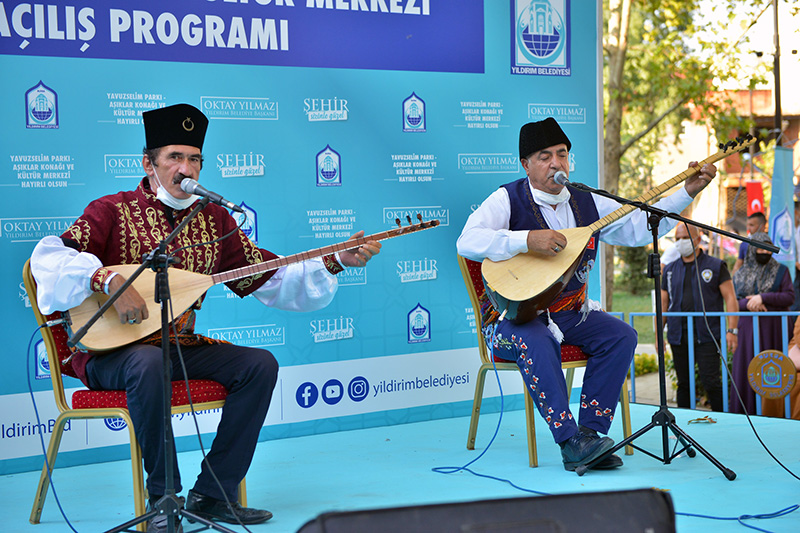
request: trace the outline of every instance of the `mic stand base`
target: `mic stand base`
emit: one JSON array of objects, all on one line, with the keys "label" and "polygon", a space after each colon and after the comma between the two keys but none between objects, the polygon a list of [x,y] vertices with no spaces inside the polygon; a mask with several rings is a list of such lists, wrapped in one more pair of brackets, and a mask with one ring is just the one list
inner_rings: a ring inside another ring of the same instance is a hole
[{"label": "mic stand base", "polygon": [[[725,467],[708,452],[700,446],[684,431],[677,426],[674,415],[668,409],[666,396],[665,353],[663,325],[663,314],[661,298],[657,296],[655,300],[656,314],[656,339],[658,362],[660,401],[659,409],[653,416],[650,423],[615,445],[607,452],[590,462],[576,468],[575,472],[580,476],[619,449],[629,445],[647,455],[668,464],[684,450],[690,458],[696,455],[695,449],[702,454],[723,473],[728,480],[735,480],[736,473]],[[652,278],[656,295],[661,294],[660,258],[658,251],[658,229],[662,218],[667,217],[694,224],[694,222],[677,215],[656,209],[646,204],[636,204],[639,208],[649,213],[648,224],[653,240],[653,252],[649,257],[647,276]],[[660,457],[633,444],[635,440],[657,426],[661,428],[662,438],[663,456]],[[675,449],[681,444],[681,449],[670,453],[669,438],[670,430],[678,440]]]}]

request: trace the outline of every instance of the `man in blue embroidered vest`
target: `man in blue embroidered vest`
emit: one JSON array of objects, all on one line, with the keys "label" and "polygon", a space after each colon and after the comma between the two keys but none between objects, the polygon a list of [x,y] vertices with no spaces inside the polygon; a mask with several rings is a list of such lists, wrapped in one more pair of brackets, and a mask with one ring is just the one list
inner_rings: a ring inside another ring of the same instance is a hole
[{"label": "man in blue embroidered vest", "polygon": [[[738,312],[738,302],[730,274],[724,261],[708,255],[699,248],[700,236],[694,226],[679,224],[676,229],[676,246],[682,258],[669,264],[663,272],[661,292],[662,308],[670,312],[692,312],[696,311],[719,312],[723,310],[723,301],[727,312]],[[720,317],[708,317],[708,329],[704,317],[696,317],[692,320],[694,353],[701,381],[713,411],[723,411],[723,405],[719,351],[715,340],[720,338]],[[694,369],[689,367],[688,325],[686,317],[671,316],[663,318],[668,327],[667,340],[671,346],[678,383],[677,392],[677,406],[690,408],[690,373]],[[726,343],[729,350],[735,351],[738,340],[738,316],[728,316],[727,321]]]},{"label": "man in blue embroidered vest", "polygon": [[[611,244],[639,246],[651,241],[645,213],[637,210],[602,229],[591,238],[573,276],[547,312],[523,324],[516,324],[509,320],[484,324],[494,335],[494,356],[516,362],[536,405],[561,449],[565,469],[571,471],[598,458],[613,447],[613,440],[597,435],[608,433],[618,400],[637,342],[637,334],[630,326],[600,310],[599,303],[586,300],[586,282],[597,252],[598,239]],[[526,124],[520,129],[519,156],[527,176],[501,187],[486,199],[470,216],[457,243],[458,254],[478,262],[488,258],[494,261],[506,260],[520,253],[533,252],[547,256],[557,255],[567,244],[566,237],[558,230],[589,225],[620,207],[617,202],[556,183],[553,178],[558,171],[569,174],[570,140],[553,117]],[[590,357],[585,371],[578,421],[572,415],[561,365],[560,346],[562,342],[581,347]],[[681,212],[716,175],[716,167],[706,164],[679,191],[655,204],[665,211]],[[616,468],[623,463],[617,455],[609,455],[594,468]],[[666,218],[658,229],[662,236],[675,224]]]}]

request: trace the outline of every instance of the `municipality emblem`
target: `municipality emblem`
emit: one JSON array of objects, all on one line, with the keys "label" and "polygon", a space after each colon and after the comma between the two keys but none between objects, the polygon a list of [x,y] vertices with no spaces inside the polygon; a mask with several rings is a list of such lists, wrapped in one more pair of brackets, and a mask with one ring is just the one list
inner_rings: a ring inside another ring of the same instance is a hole
[{"label": "municipality emblem", "polygon": [[522,0],[515,0],[516,16],[513,31],[514,40],[512,64],[512,73],[517,74],[559,75],[570,76],[569,39],[565,14],[569,12],[568,0],[554,1],[541,0],[526,2]]},{"label": "municipality emblem", "polygon": [[403,101],[403,132],[426,132],[426,115],[425,102],[414,93]]},{"label": "municipality emblem", "polygon": [[40,81],[38,84],[27,91],[25,96],[26,104],[26,122],[27,128],[34,129],[55,129],[59,127],[58,114],[57,96],[55,92]]},{"label": "municipality emblem", "polygon": [[337,186],[342,186],[341,175],[341,158],[339,154],[328,145],[325,149],[318,153],[316,157],[316,183],[318,187]]},{"label": "municipality emblem", "polygon": [[244,213],[234,212],[230,213],[243,233],[247,236],[247,238],[255,244],[258,244],[257,221],[257,212],[246,204],[243,201],[240,205]]},{"label": "municipality emblem", "polygon": [[431,338],[430,325],[430,312],[419,304],[408,313],[408,343],[430,342]]}]

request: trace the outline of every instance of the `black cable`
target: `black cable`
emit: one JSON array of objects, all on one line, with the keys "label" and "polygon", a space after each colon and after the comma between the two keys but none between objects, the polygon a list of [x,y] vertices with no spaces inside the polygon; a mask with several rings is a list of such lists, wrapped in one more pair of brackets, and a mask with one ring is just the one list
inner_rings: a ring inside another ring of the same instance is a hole
[{"label": "black cable", "polygon": [[[237,523],[247,531],[252,533],[241,521],[238,515],[234,510],[232,504],[228,498],[216,474],[207,459],[207,456],[202,442],[201,433],[190,390],[188,372],[186,368],[179,340],[179,335],[175,321],[174,311],[172,305],[172,300],[170,297],[169,302],[169,311],[172,329],[175,335],[175,342],[179,361],[182,369],[184,382],[190,409],[200,450],[203,457],[202,462],[207,466],[209,471],[221,492],[228,508],[232,515],[236,517]],[[168,275],[168,269],[164,272],[167,277],[167,286],[169,286]],[[225,238],[233,234],[235,230],[218,240]],[[213,242],[203,244],[212,244]]]}]

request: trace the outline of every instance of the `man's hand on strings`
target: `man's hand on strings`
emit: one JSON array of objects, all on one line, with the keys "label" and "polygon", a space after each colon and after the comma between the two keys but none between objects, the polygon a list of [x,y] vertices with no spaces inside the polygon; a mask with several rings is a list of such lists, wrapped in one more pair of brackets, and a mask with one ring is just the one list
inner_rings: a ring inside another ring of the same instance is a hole
[{"label": "man's hand on strings", "polygon": [[715,178],[717,169],[716,169],[715,165],[708,163],[700,167],[698,162],[694,161],[689,163],[689,168],[694,168],[699,169],[699,173],[693,175],[686,179],[685,188],[688,194],[693,198],[701,191]]},{"label": "man's hand on strings", "polygon": [[[379,253],[382,245],[376,241],[368,241],[354,249],[339,252],[339,259],[344,266],[351,267],[363,267],[375,255]],[[351,236],[350,240],[359,239],[364,236],[364,231],[362,230]]]}]

